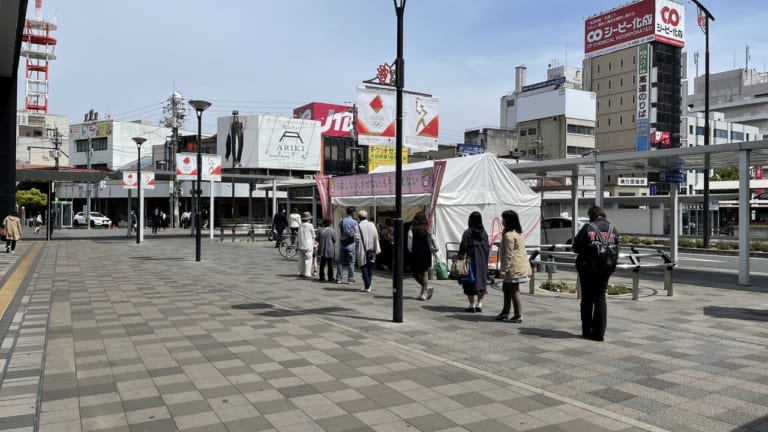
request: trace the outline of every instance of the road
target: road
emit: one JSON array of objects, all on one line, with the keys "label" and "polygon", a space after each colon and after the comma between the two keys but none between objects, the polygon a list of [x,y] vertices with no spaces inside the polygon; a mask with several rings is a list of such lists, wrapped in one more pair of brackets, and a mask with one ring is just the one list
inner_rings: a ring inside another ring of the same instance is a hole
[{"label": "road", "polygon": [[[684,270],[703,270],[738,273],[738,256],[687,253],[679,253],[678,268]],[[768,275],[768,259],[764,258],[753,258],[750,258],[750,275]]]}]

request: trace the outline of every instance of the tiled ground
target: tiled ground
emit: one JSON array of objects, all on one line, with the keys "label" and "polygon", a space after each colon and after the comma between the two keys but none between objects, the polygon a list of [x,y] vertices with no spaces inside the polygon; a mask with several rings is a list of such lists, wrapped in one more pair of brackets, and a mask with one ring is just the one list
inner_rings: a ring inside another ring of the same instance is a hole
[{"label": "tiled ground", "polygon": [[[492,321],[501,299],[495,290],[486,297],[484,314],[467,314],[459,288],[450,281],[437,282],[435,298],[425,303],[406,298],[403,324],[392,324],[391,280],[376,276],[373,295],[354,292],[355,287],[296,279],[296,262],[283,260],[267,243],[203,242],[203,262],[194,263],[194,242],[189,236],[150,238],[140,246],[124,239],[95,238],[52,242],[42,254],[0,351],[6,365],[0,386],[0,430],[101,431],[229,430],[325,431],[368,430],[472,431],[519,430],[548,431],[721,430],[768,431],[768,333],[764,291],[677,286],[674,298],[652,293],[662,284],[648,281],[640,302],[618,297],[609,301],[609,330],[605,344],[578,339],[578,305],[576,299],[542,294],[524,296],[525,322],[520,325]],[[416,295],[416,283],[405,280],[406,296]]]}]

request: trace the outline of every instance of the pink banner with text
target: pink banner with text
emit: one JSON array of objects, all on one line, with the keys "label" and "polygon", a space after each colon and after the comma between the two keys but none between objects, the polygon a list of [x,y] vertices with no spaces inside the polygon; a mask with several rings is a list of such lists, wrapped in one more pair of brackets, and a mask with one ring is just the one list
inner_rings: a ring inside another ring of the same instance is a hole
[{"label": "pink banner with text", "polygon": [[[395,195],[396,175],[395,171],[391,172],[334,177],[329,179],[329,189],[331,197],[362,196],[372,196]],[[431,167],[420,169],[402,171],[402,194],[407,195],[432,193],[433,170]]]}]

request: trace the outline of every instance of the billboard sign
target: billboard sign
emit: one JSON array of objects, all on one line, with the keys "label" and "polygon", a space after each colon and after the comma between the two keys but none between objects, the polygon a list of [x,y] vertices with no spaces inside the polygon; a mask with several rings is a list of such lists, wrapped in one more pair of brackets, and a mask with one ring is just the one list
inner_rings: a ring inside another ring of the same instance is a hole
[{"label": "billboard sign", "polygon": [[482,145],[461,144],[457,144],[457,148],[456,151],[463,154],[468,155],[475,155],[482,154],[486,151]]},{"label": "billboard sign", "polygon": [[[219,117],[217,123],[217,154],[221,156],[224,163],[228,166],[234,163],[240,168],[264,168],[294,170],[320,171],[320,122],[314,120],[263,115],[238,116],[237,121],[243,123],[237,128],[232,128],[233,116]],[[229,140],[236,148],[227,149],[228,137],[233,129],[240,135],[237,140]]]},{"label": "billboard sign", "polygon": [[320,122],[321,126],[320,130],[321,136],[346,137],[350,137],[353,128],[354,118],[352,107],[342,105],[314,102],[295,109],[293,110],[293,118],[316,120]]},{"label": "billboard sign", "polygon": [[[124,189],[137,189],[138,181],[138,177],[137,172],[133,171],[127,171],[123,173],[123,180],[122,185]],[[142,189],[147,190],[154,190],[156,183],[155,177],[155,173],[151,171],[142,171],[141,179],[143,185]]]},{"label": "billboard sign", "polygon": [[669,0],[656,0],[655,21],[655,40],[670,45],[683,48],[684,44],[684,6]]},{"label": "billboard sign", "polygon": [[650,107],[650,62],[650,44],[638,45],[637,64],[637,92],[636,115],[636,151],[645,151],[649,150],[650,116],[649,117]]},{"label": "billboard sign", "polygon": [[[373,145],[396,146],[395,120],[396,96],[395,90],[378,88],[358,88],[357,95],[357,130],[358,143],[362,145]],[[438,149],[439,115],[439,100],[433,96],[411,93],[403,93],[403,145],[415,151],[433,151]]]},{"label": "billboard sign", "polygon": [[591,17],[585,20],[585,57],[589,58],[653,41],[659,42],[679,47],[684,47],[684,8],[681,4],[668,0],[641,0]]},{"label": "billboard sign", "polygon": [[122,185],[124,189],[136,189],[138,184],[137,181],[137,173],[134,171],[124,171],[123,174],[123,178]]}]

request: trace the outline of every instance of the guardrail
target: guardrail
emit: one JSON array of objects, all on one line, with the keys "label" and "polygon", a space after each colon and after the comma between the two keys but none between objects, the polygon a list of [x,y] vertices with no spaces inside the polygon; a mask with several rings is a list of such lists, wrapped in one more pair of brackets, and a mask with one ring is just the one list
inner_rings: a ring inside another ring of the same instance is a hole
[{"label": "guardrail", "polygon": [[223,243],[224,237],[231,232],[232,242],[234,242],[237,234],[240,233],[244,234],[252,241],[254,241],[257,234],[265,235],[270,230],[270,226],[265,224],[250,224],[223,224],[219,226],[220,234],[220,238]]},{"label": "guardrail", "polygon": [[[632,300],[639,300],[639,286],[641,270],[645,269],[664,268],[664,288],[669,296],[673,296],[674,290],[672,271],[676,264],[671,258],[667,251],[662,248],[642,248],[642,252],[639,248],[630,247],[630,253],[621,252],[619,256],[619,263],[616,270],[628,270],[632,272]],[[548,280],[553,280],[552,275],[558,265],[575,268],[575,259],[577,254],[569,250],[572,245],[537,245],[528,247],[530,265],[540,271],[542,267],[546,268]],[[534,295],[535,287],[535,272],[533,272],[529,284],[529,293]],[[659,258],[662,262],[652,263],[642,262],[646,258]],[[581,298],[581,289],[580,282],[577,276],[577,298]],[[566,261],[557,261],[557,257],[569,259]]]}]

